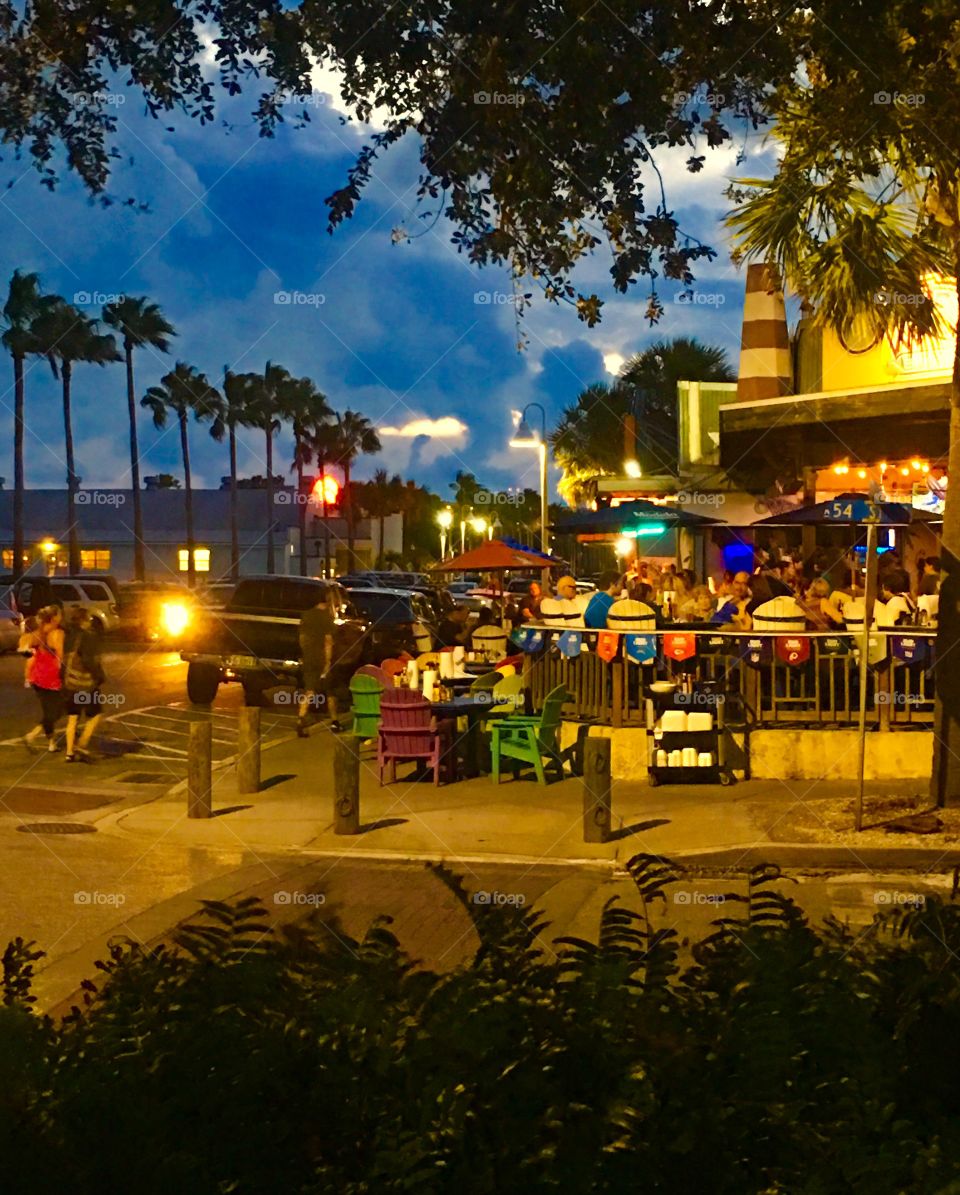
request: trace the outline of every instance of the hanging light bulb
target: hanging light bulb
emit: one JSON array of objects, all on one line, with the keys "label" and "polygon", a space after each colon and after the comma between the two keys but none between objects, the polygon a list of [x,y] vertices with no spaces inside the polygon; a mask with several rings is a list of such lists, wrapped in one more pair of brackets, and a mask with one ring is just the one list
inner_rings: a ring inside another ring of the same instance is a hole
[{"label": "hanging light bulb", "polygon": [[909,476],[909,469],[905,466],[900,469],[901,475],[905,477]]},{"label": "hanging light bulb", "polygon": [[920,471],[921,467],[921,462],[917,459],[913,459],[911,462],[911,466],[914,471]]},{"label": "hanging light bulb", "polygon": [[862,480],[867,478],[867,471],[863,469],[859,469],[857,473],[858,478]]}]

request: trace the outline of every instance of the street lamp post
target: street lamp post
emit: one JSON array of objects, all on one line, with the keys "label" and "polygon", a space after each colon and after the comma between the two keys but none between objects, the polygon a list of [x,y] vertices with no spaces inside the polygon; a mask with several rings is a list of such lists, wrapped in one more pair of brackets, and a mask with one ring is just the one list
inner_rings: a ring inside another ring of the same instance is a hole
[{"label": "street lamp post", "polygon": [[435,518],[440,528],[440,537],[441,561],[445,560],[447,555],[447,544],[448,532],[452,525],[454,516],[452,511],[448,508],[439,512]]},{"label": "street lamp post", "polygon": [[[545,553],[549,553],[548,512],[546,415],[544,407],[536,402],[530,402],[523,408],[520,421],[510,441],[510,447],[536,448],[539,454],[540,477],[541,523],[540,548]],[[540,421],[539,433],[528,424],[527,413],[535,408],[539,413]],[[543,591],[549,592],[549,567],[543,569]]]}]

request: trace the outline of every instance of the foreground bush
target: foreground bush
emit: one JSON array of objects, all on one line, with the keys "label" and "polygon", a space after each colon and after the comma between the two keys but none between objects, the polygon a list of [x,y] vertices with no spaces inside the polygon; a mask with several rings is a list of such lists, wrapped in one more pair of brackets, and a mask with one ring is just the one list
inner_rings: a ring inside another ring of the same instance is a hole
[{"label": "foreground bush", "polygon": [[638,889],[638,911],[607,905],[596,942],[563,939],[555,962],[537,946],[545,924],[535,910],[473,904],[454,876],[437,869],[474,920],[482,944],[471,965],[443,975],[415,969],[383,922],[356,943],[317,923],[270,936],[256,901],[208,905],[172,948],[118,947],[104,967],[105,983],[88,986],[86,1004],[58,1026],[30,1012],[29,979],[36,954],[19,941],[4,954],[4,1006],[0,1012],[0,1191],[20,1193],[419,1192],[717,1192],[721,1193],[960,1192],[960,908],[943,901],[877,918],[870,934],[855,936],[834,921],[817,931],[774,886],[775,873],[758,869],[738,918],[722,918],[681,970],[676,935],[647,914],[674,877],[669,863],[640,855],[630,864]]}]

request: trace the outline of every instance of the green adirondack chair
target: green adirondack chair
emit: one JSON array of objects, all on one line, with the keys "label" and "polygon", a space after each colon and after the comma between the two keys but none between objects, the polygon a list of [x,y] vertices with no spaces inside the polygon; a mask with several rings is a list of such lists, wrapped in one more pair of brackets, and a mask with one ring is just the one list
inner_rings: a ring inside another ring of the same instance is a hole
[{"label": "green adirondack chair", "polygon": [[527,764],[533,767],[539,784],[546,784],[544,760],[555,769],[559,778],[563,778],[562,760],[559,744],[559,733],[562,705],[568,698],[565,688],[561,686],[549,692],[540,715],[533,717],[508,716],[491,723],[492,740],[491,745],[493,779],[496,783],[500,782],[501,759],[512,760],[515,775],[520,764]]},{"label": "green adirondack chair", "polygon": [[380,720],[380,702],[383,686],[376,678],[368,675],[356,674],[351,678],[350,687],[353,719],[351,733],[356,737],[364,740],[377,737]]}]

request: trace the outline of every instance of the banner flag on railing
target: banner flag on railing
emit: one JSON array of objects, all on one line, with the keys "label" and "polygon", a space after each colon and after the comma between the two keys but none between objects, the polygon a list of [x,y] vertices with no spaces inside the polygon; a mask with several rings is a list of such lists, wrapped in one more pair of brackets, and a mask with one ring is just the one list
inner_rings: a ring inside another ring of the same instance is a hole
[{"label": "banner flag on railing", "polygon": [[566,658],[575,658],[580,655],[582,643],[582,633],[574,630],[566,630],[557,639],[557,646],[561,654]]},{"label": "banner flag on railing", "polygon": [[655,635],[644,635],[631,633],[625,635],[624,648],[626,657],[631,661],[638,664],[648,664],[654,662],[657,656],[657,641]]},{"label": "banner flag on railing", "polygon": [[928,639],[906,635],[892,635],[890,639],[891,654],[896,661],[908,663],[926,663],[928,655]]},{"label": "banner flag on railing", "polygon": [[523,630],[517,633],[521,636],[518,640],[518,646],[526,653],[533,653],[539,651],[543,644],[543,632],[534,628],[525,628],[525,635]]},{"label": "banner flag on railing", "polygon": [[807,662],[810,656],[810,639],[806,637],[785,636],[776,638],[776,655],[783,662],[790,665],[800,665]]},{"label": "banner flag on railing", "polygon": [[598,636],[597,645],[597,653],[600,658],[607,662],[611,662],[617,655],[619,651],[619,642],[620,636],[616,632],[610,631],[601,631]]},{"label": "banner flag on railing", "polygon": [[773,658],[772,641],[767,637],[748,637],[745,644],[744,658],[750,666],[757,667],[770,663]]},{"label": "banner flag on railing", "polygon": [[696,652],[696,634],[689,632],[675,633],[664,633],[663,640],[663,650],[665,658],[683,662],[693,657]]},{"label": "banner flag on railing", "polygon": [[820,655],[841,656],[849,654],[849,643],[846,637],[837,635],[839,636],[827,636],[818,640],[818,649]]}]

